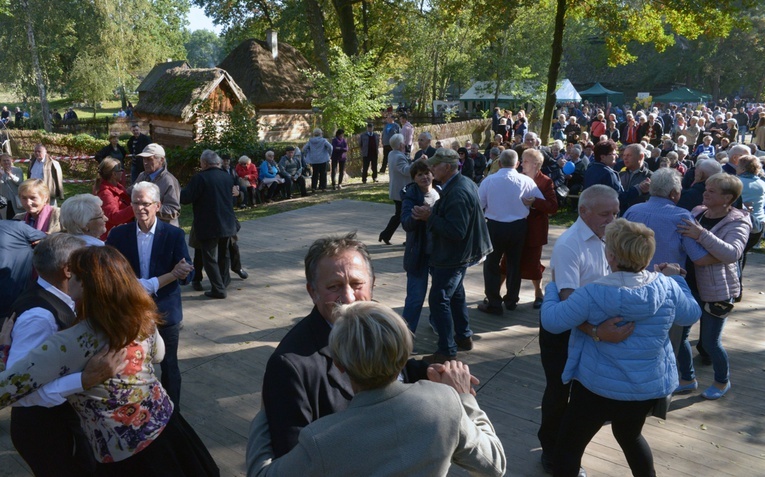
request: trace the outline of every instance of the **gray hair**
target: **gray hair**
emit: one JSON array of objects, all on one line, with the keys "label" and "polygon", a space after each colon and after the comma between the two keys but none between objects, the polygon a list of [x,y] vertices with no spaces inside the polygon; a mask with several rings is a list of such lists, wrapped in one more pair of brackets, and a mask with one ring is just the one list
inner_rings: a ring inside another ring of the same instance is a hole
[{"label": "gray hair", "polygon": [[312,135],[315,137],[321,137],[323,134],[322,130],[319,128],[317,128],[313,130]]},{"label": "gray hair", "polygon": [[751,150],[747,145],[738,144],[733,146],[728,149],[728,157],[737,156],[747,155],[751,154]]},{"label": "gray hair", "polygon": [[422,131],[418,136],[418,138],[420,137],[424,137],[428,140],[432,140],[432,136],[430,132],[426,131]]},{"label": "gray hair", "polygon": [[342,236],[329,236],[318,239],[312,244],[307,253],[304,260],[306,280],[313,287],[315,287],[316,276],[319,262],[326,257],[335,257],[344,252],[349,251],[360,253],[367,265],[370,279],[374,280],[374,269],[369,251],[366,246],[362,241],[358,240],[355,231]]},{"label": "gray hair", "polygon": [[646,152],[642,145],[638,143],[634,143],[625,147],[624,152],[628,151],[628,150],[644,157]]},{"label": "gray hair", "polygon": [[403,319],[394,311],[388,307],[372,301],[361,301],[337,307],[334,311],[335,322],[329,336],[329,346],[332,357],[344,368],[352,382],[363,389],[373,389],[380,388],[396,380],[409,358],[412,348],[412,335]]},{"label": "gray hair", "polygon": [[524,137],[524,141],[530,138],[532,138],[535,142],[538,138],[538,136],[536,133],[532,132],[527,132],[525,136]]},{"label": "gray hair", "polygon": [[274,152],[269,150],[265,154],[266,159],[273,158],[274,158],[275,154]]},{"label": "gray hair", "polygon": [[504,168],[509,167],[515,167],[518,161],[518,156],[516,152],[512,149],[505,149],[501,154],[499,158],[500,166]]},{"label": "gray hair", "polygon": [[161,203],[160,192],[159,188],[156,184],[149,182],[144,181],[136,184],[133,187],[131,195],[131,199],[134,200],[139,193],[147,191],[153,202]]},{"label": "gray hair", "polygon": [[649,190],[651,196],[655,197],[668,198],[673,191],[678,193],[682,191],[681,177],[678,171],[674,169],[665,168],[663,169],[658,169],[651,177],[651,181]]},{"label": "gray hair", "polygon": [[57,233],[43,239],[35,248],[33,254],[33,264],[39,275],[44,278],[51,275],[60,272],[68,264],[71,254],[75,251],[87,245],[85,241],[80,238],[67,233]]},{"label": "gray hair", "polygon": [[103,213],[102,208],[102,200],[97,196],[90,194],[79,194],[67,199],[62,205],[60,211],[60,219],[61,225],[65,231],[71,234],[85,234],[85,228],[92,218]]},{"label": "gray hair", "polygon": [[[696,165],[697,170],[703,173],[705,179],[715,174],[722,172],[722,167],[716,160],[708,158],[697,160]],[[701,155],[698,157],[701,158]]]},{"label": "gray hair", "polygon": [[238,160],[238,163],[241,164],[247,164],[251,163],[251,159],[247,156],[246,155],[242,155]]},{"label": "gray hair", "polygon": [[389,141],[390,147],[394,150],[398,150],[403,143],[404,142],[404,138],[402,134],[399,133],[392,135]]},{"label": "gray hair", "polygon": [[618,202],[618,193],[612,188],[608,186],[600,184],[596,184],[589,187],[582,192],[579,199],[579,208],[592,209],[595,204],[610,200]]},{"label": "gray hair", "polygon": [[200,160],[205,163],[212,166],[218,166],[223,162],[219,156],[215,151],[207,149],[203,151],[200,157]]},{"label": "gray hair", "polygon": [[499,156],[500,154],[500,149],[497,147],[492,147],[490,150],[490,156]]}]

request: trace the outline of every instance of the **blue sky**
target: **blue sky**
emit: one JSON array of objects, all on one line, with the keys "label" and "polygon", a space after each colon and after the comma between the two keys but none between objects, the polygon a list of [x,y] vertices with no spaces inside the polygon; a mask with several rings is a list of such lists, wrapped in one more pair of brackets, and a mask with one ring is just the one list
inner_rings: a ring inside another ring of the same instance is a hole
[{"label": "blue sky", "polygon": [[219,34],[223,28],[213,25],[212,20],[205,15],[203,9],[193,6],[192,6],[189,12],[188,17],[189,24],[187,28],[191,31],[202,29],[207,29]]}]

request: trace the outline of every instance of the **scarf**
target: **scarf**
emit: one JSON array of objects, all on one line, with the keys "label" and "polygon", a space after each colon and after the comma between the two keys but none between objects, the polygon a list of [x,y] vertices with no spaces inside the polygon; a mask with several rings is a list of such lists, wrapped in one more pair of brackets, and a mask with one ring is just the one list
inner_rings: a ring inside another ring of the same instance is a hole
[{"label": "scarf", "polygon": [[[48,204],[46,204],[41,211],[35,221],[34,228],[41,231],[47,232],[48,228],[49,228],[53,207]],[[30,224],[30,222],[33,218],[28,212],[24,218],[24,223]]]}]

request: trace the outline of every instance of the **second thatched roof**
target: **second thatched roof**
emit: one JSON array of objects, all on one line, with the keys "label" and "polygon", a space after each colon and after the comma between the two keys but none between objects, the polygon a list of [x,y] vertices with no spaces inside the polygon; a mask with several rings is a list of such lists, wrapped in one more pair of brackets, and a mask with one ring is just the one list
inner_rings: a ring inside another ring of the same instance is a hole
[{"label": "second thatched roof", "polygon": [[232,51],[218,66],[227,71],[241,88],[250,102],[260,109],[311,109],[311,84],[300,71],[312,68],[302,54],[289,44],[279,42],[277,58],[273,58],[272,53],[265,41],[251,39],[243,42]]},{"label": "second thatched roof", "polygon": [[136,106],[135,111],[137,115],[180,120],[187,123],[194,115],[199,102],[206,100],[219,86],[232,105],[246,102],[247,98],[237,84],[225,70],[218,68],[192,69],[186,68],[173,68],[164,72]]}]

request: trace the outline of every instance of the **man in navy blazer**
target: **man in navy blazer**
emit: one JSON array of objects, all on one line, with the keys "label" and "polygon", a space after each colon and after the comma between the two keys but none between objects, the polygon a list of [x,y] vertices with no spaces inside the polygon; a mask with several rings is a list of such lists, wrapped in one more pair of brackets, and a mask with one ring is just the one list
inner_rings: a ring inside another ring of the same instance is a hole
[{"label": "man in navy blazer", "polygon": [[[180,286],[189,283],[193,277],[193,270],[184,273],[177,265],[181,262],[190,264],[191,260],[185,240],[185,233],[179,228],[157,219],[157,213],[161,206],[159,189],[154,183],[140,182],[132,188],[132,206],[135,214],[136,222],[120,226],[111,230],[106,243],[118,249],[128,260],[139,278],[157,280],[152,294],[164,322],[159,328],[159,332],[165,343],[165,356],[161,364],[161,383],[174,403],[176,410],[180,408],[181,377],[177,355],[180,326],[183,319]],[[169,282],[160,288],[160,284]]]}]

